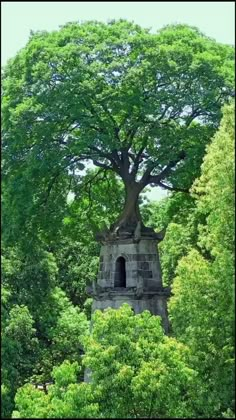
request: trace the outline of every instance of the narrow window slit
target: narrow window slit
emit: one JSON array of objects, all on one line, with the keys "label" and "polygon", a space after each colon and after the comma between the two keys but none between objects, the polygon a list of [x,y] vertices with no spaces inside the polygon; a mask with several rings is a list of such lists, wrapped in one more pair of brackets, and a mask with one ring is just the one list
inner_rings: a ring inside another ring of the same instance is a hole
[{"label": "narrow window slit", "polygon": [[115,282],[114,287],[120,287],[125,288],[126,286],[126,262],[124,257],[120,257],[116,260],[115,273]]}]

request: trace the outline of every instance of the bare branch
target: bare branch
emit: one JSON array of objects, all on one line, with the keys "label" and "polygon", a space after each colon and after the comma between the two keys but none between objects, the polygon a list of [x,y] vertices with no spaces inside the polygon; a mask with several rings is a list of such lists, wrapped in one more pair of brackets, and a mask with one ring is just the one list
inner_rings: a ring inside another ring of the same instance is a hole
[{"label": "bare branch", "polygon": [[184,189],[175,187],[171,187],[165,184],[163,184],[160,180],[158,184],[158,185],[163,188],[171,191],[181,192],[185,193],[189,193],[189,190],[188,189]]},{"label": "bare branch", "polygon": [[[96,174],[90,178],[85,182],[82,184],[81,189],[81,190],[86,189],[84,190],[88,193],[89,203],[89,204],[86,210],[87,210],[88,214],[87,212],[88,219],[90,217],[90,213],[92,208],[92,202],[93,202],[92,198],[91,193],[93,182],[99,175],[103,173],[104,174],[107,172],[103,170],[105,169],[99,169]],[[87,188],[88,186],[88,190]]]},{"label": "bare branch", "polygon": [[158,119],[158,121],[159,121],[164,118],[164,117],[166,113],[170,107],[169,105],[167,106],[166,106],[164,110]]},{"label": "bare branch", "polygon": [[102,107],[103,109],[109,117],[113,124],[114,128],[115,135],[116,139],[120,141],[119,135],[120,127],[118,126],[116,121],[112,115],[107,108],[106,105],[100,102],[99,103]]},{"label": "bare branch", "polygon": [[51,179],[49,183],[48,182],[48,187],[46,191],[46,195],[42,202],[41,201],[40,205],[44,205],[44,207],[47,203],[52,189],[57,179],[61,173],[62,171],[60,170],[59,169]]},{"label": "bare branch", "polygon": [[144,185],[144,186],[150,183],[149,181],[150,177],[150,175],[152,171],[158,164],[158,162],[152,162],[152,163],[150,162],[140,181],[140,183]]},{"label": "bare branch", "polygon": [[113,170],[113,167],[105,164],[106,163],[102,163],[94,159],[92,159],[94,164],[95,165],[102,168],[106,170]]},{"label": "bare branch", "polygon": [[157,175],[151,175],[151,171],[154,169],[157,164],[158,163],[153,164],[153,166],[151,165],[149,169],[146,171],[141,180],[141,182],[145,185],[147,185],[153,183],[158,185],[160,181],[170,174],[172,170],[181,160],[185,159],[186,155],[184,151],[182,151],[179,155],[177,159],[169,162],[163,170]]},{"label": "bare branch", "polygon": [[129,177],[129,171],[130,163],[128,153],[128,148],[122,148],[121,151],[121,168],[123,173],[125,177]]},{"label": "bare branch", "polygon": [[134,162],[136,157],[135,154],[134,154],[130,152],[128,152],[128,155],[132,160]]},{"label": "bare branch", "polygon": [[136,176],[140,162],[140,159],[143,152],[144,151],[147,144],[147,138],[143,143],[134,160],[133,168],[132,169],[131,174],[134,176]]},{"label": "bare branch", "polygon": [[93,177],[89,178],[89,180],[83,183],[82,187],[80,188],[83,188],[89,184],[91,184],[94,179],[96,179],[98,176],[99,175],[102,173],[104,173],[104,170],[102,169],[98,170],[97,172]]},{"label": "bare branch", "polygon": [[189,126],[193,120],[197,117],[201,115],[200,109],[196,108],[191,114],[188,118],[187,121],[186,127],[190,127]]},{"label": "bare branch", "polygon": [[[116,173],[120,174],[120,166],[119,168],[120,160],[118,154],[116,151],[112,151],[111,153],[107,152],[109,153],[104,152],[97,147],[92,145],[88,147],[90,148],[89,149],[94,151],[97,153],[97,157],[103,157],[107,159],[111,162],[112,166],[112,168]],[[93,159],[92,157],[89,158]]]}]

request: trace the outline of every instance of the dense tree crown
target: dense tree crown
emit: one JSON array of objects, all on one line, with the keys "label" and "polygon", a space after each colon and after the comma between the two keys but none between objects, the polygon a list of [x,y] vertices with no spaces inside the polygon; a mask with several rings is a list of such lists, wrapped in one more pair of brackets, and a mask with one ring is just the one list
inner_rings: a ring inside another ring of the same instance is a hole
[{"label": "dense tree crown", "polygon": [[41,32],[33,34],[26,47],[6,66],[3,83],[4,97],[3,107],[4,171],[5,178],[12,186],[8,192],[14,201],[24,195],[24,204],[20,211],[27,213],[48,201],[49,194],[62,207],[63,197],[73,185],[71,178],[78,182],[78,170],[83,169],[82,162],[90,160],[101,169],[114,171],[125,183],[126,203],[117,226],[136,224],[141,219],[137,202],[140,191],[149,184],[171,189],[187,190],[198,173],[206,144],[220,122],[222,104],[232,95],[232,71],[233,51],[231,47],[218,44],[200,33],[197,29],[183,25],[169,26],[154,34],[134,24],[124,21],[112,22],[108,24],[93,22],[67,24],[59,30],[51,33]]}]

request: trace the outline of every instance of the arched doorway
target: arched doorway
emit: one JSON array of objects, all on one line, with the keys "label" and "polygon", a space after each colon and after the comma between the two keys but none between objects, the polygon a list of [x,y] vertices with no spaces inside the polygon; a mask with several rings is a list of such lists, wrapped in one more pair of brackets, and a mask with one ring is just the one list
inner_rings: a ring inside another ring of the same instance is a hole
[{"label": "arched doorway", "polygon": [[115,278],[114,287],[121,287],[125,288],[126,286],[126,262],[124,257],[120,257],[116,260],[115,273]]}]

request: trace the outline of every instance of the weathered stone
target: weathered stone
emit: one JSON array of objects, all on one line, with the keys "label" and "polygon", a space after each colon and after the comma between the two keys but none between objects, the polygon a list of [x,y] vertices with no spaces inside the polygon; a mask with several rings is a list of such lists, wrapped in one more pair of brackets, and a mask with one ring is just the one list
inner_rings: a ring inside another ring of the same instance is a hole
[{"label": "weathered stone", "polygon": [[156,261],[157,259],[157,254],[150,254],[146,253],[148,254],[140,254],[136,255],[137,261]]},{"label": "weathered stone", "polygon": [[148,270],[139,270],[139,275],[143,278],[152,278],[153,276],[152,271]]},{"label": "weathered stone", "polygon": [[131,261],[149,261],[154,260],[156,259],[156,255],[154,254],[126,254],[128,260],[129,259]]},{"label": "weathered stone", "polygon": [[92,309],[92,311],[109,307],[118,308],[125,302],[131,305],[135,313],[139,313],[146,309],[155,315],[160,315],[166,332],[168,331],[168,323],[166,299],[168,294],[162,286],[161,271],[157,247],[157,242],[153,237],[143,236],[137,242],[132,238],[119,238],[116,240],[105,242],[101,248],[100,259],[100,270],[98,274],[98,281],[96,286],[89,290],[94,299]]},{"label": "weathered stone", "polygon": [[138,268],[142,270],[149,270],[149,263],[144,261],[142,261],[138,263]]}]

